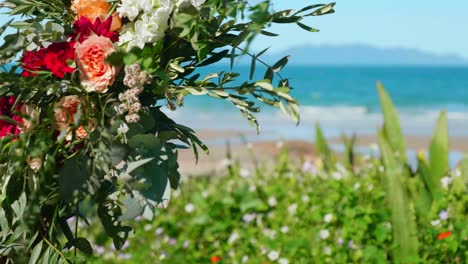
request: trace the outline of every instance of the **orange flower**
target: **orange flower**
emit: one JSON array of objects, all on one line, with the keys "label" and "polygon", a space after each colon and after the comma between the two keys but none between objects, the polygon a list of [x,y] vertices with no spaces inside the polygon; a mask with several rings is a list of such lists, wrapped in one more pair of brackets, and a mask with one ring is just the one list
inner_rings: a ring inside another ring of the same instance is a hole
[{"label": "orange flower", "polygon": [[80,72],[81,83],[84,87],[86,91],[91,92],[105,93],[110,85],[113,84],[116,73],[116,68],[105,61],[107,56],[111,54],[115,49],[111,40],[102,36],[93,35],[81,43],[76,43],[75,48],[76,60],[78,68]]},{"label": "orange flower", "polygon": [[438,236],[438,240],[441,240],[451,236],[452,234],[452,232],[448,231],[449,232],[444,232],[439,234]]},{"label": "orange flower", "polygon": [[[83,16],[89,19],[93,24],[98,17],[103,21],[107,19],[109,11],[111,10],[112,6],[110,3],[102,0],[73,0],[71,9],[76,13],[78,17]],[[119,30],[121,27],[121,19],[115,11],[112,15],[112,20],[111,31]]]},{"label": "orange flower", "polygon": [[[64,96],[59,102],[57,102],[54,106],[55,117],[58,130],[62,133],[66,133],[64,138],[69,142],[72,138],[72,132],[71,128],[72,124],[80,120],[74,120],[79,108],[83,103],[82,99],[75,95]],[[83,139],[88,137],[88,132],[92,132],[96,127],[96,120],[90,118],[86,129],[82,124],[75,130],[76,138]]]},{"label": "orange flower", "polygon": [[219,256],[212,256],[210,260],[212,262],[210,263],[215,263],[220,261],[221,259],[221,257]]}]

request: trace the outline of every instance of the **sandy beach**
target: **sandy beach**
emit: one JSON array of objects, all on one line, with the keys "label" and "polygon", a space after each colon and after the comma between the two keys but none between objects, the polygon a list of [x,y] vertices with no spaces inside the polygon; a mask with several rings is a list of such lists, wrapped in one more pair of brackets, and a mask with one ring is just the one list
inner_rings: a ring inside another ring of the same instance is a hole
[{"label": "sandy beach", "polygon": [[[261,140],[249,142],[244,142],[245,138],[255,138],[255,133],[248,131],[218,130],[205,130],[196,132],[200,139],[206,143],[210,151],[209,155],[200,152],[198,164],[196,164],[192,149],[182,150],[179,154],[180,169],[181,174],[185,176],[215,173],[225,173],[226,163],[226,158],[228,150],[228,141],[233,160],[237,160],[247,167],[253,167],[256,162],[260,163],[272,160],[279,152],[282,146],[287,148],[293,161],[302,162],[305,160],[314,160],[316,156],[315,150],[313,142],[302,140],[291,140],[281,141]],[[422,136],[406,136],[407,144],[407,148],[413,151],[426,150],[430,142],[430,137]],[[451,137],[450,141],[451,151],[462,153],[468,152],[468,137]],[[375,136],[365,135],[358,135],[356,145],[360,147],[368,147],[377,142]],[[338,146],[342,144],[341,138],[330,138],[329,143],[333,146]]]}]

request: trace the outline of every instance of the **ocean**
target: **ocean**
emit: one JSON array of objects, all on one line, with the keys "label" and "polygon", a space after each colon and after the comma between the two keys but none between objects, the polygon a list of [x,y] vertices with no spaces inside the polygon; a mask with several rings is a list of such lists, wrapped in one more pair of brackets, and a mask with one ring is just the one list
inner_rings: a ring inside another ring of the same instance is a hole
[{"label": "ocean", "polygon": [[[260,124],[262,133],[253,139],[291,139],[312,140],[314,136],[314,125],[319,122],[328,137],[337,137],[343,132],[348,134],[373,135],[382,123],[379,101],[376,85],[377,81],[381,81],[391,96],[399,112],[404,134],[416,136],[428,136],[432,134],[435,122],[441,110],[448,110],[450,136],[468,136],[468,67],[411,67],[361,66],[305,66],[289,65],[280,72],[282,76],[289,79],[293,88],[292,95],[299,101],[301,120],[299,126],[275,108],[259,103],[263,110],[256,115]],[[218,130],[255,131],[241,115],[238,109],[228,101],[220,100],[205,96],[188,96],[183,107],[174,112],[166,109],[166,113],[177,122],[201,130]],[[210,73],[231,70],[228,64],[217,64],[219,65],[202,68],[199,72],[203,76]],[[250,65],[235,65],[233,71],[240,73],[237,83],[248,80]],[[261,80],[266,69],[258,65],[253,80]]]},{"label": "ocean", "polygon": [[[300,102],[301,123],[297,126],[279,111],[266,105],[257,116],[263,133],[263,137],[309,140],[313,138],[313,126],[317,123],[321,124],[326,134],[330,137],[338,136],[343,132],[351,134],[373,135],[382,122],[379,101],[376,85],[377,81],[381,81],[391,96],[399,112],[405,135],[427,136],[432,134],[433,128],[440,111],[444,109],[448,111],[450,136],[468,136],[468,67],[420,67],[318,66],[293,66],[285,67],[281,73],[283,77],[289,78],[293,88],[292,95]],[[205,96],[188,96],[185,101],[185,107],[168,114],[178,122],[200,129],[219,129],[252,130],[240,115],[239,111],[229,102],[215,99]],[[235,66],[234,71],[241,73],[240,82],[249,78],[249,66]],[[229,72],[229,66],[218,66],[202,70],[202,74],[224,70]],[[261,79],[265,70],[259,67],[254,79]]]}]

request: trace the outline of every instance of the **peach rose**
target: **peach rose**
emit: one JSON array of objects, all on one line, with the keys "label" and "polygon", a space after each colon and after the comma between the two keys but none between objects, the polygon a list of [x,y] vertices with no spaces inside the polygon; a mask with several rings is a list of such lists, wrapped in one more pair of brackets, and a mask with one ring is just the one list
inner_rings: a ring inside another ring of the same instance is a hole
[{"label": "peach rose", "polygon": [[64,97],[58,102],[54,105],[54,109],[56,122],[58,128],[60,132],[66,131],[70,129],[70,124],[75,122],[74,118],[77,112],[78,112],[78,108],[82,101],[78,96],[74,95],[70,95]]},{"label": "peach rose", "polygon": [[25,104],[21,106],[21,112],[26,115],[26,117],[22,119],[22,126],[19,128],[21,132],[28,132],[32,130],[34,126],[38,122],[39,118],[39,114],[35,106],[31,105],[27,105]]},{"label": "peach rose", "polygon": [[[100,0],[73,0],[71,9],[76,13],[78,17],[83,16],[89,19],[93,24],[98,17],[101,21],[105,21],[112,6],[109,2],[104,1]],[[111,31],[115,31],[121,29],[121,19],[115,11],[112,15],[112,20]]]},{"label": "peach rose", "polygon": [[42,162],[43,162],[41,157],[36,157],[32,158],[28,155],[25,160],[26,162],[32,170],[36,172],[39,171],[42,166]]},{"label": "peach rose", "polygon": [[112,53],[115,49],[111,40],[102,36],[93,35],[81,43],[76,43],[75,48],[75,57],[80,74],[81,82],[87,92],[91,92],[95,91],[99,93],[105,93],[110,85],[114,82],[116,71],[115,67],[105,62],[106,57]]}]

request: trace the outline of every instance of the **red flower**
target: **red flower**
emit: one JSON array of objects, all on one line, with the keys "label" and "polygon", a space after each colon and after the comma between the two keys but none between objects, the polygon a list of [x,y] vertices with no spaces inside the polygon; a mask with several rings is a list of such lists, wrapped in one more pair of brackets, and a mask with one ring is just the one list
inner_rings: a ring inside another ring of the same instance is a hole
[{"label": "red flower", "polygon": [[23,55],[21,66],[23,69],[22,76],[36,76],[36,71],[50,71],[56,76],[60,78],[64,78],[64,74],[73,72],[76,69],[68,66],[67,62],[74,59],[74,42],[55,42],[46,48],[42,47],[37,51],[34,52],[30,51],[25,52]]},{"label": "red flower", "polygon": [[112,42],[117,42],[119,39],[118,33],[115,31],[111,31],[112,19],[112,15],[103,22],[101,22],[100,18],[97,18],[93,24],[88,18],[82,16],[75,21],[73,25],[75,32],[69,36],[72,38],[72,39],[81,43],[93,34],[99,36],[103,36],[109,38]]},{"label": "red flower", "polygon": [[64,73],[71,73],[76,69],[71,67],[66,63],[69,61],[73,61],[75,52],[73,47],[75,43],[73,42],[55,42],[50,45],[46,50],[46,55],[44,59],[45,64],[48,69],[56,76],[60,78],[64,78]]},{"label": "red flower", "polygon": [[221,259],[221,257],[219,256],[212,256],[210,260],[212,262],[210,263],[215,263],[220,261]]},{"label": "red flower", "polygon": [[35,52],[31,51],[25,51],[23,54],[22,58],[21,67],[23,68],[23,72],[20,74],[23,76],[36,76],[35,71],[47,71],[47,67],[45,66],[44,59],[46,55],[46,51],[45,48],[42,48]]},{"label": "red flower", "polygon": [[451,236],[452,234],[452,232],[448,231],[449,232],[444,232],[439,234],[438,236],[438,240],[441,240]]},{"label": "red flower", "polygon": [[[4,97],[0,97],[0,115],[10,118],[20,124],[22,124],[22,119],[20,116],[14,115],[14,111],[20,111],[22,104],[17,104],[13,110],[13,106],[17,98],[13,96],[6,96]],[[9,122],[0,118],[0,138],[10,135],[17,135],[21,132],[19,126],[15,123]]]}]

